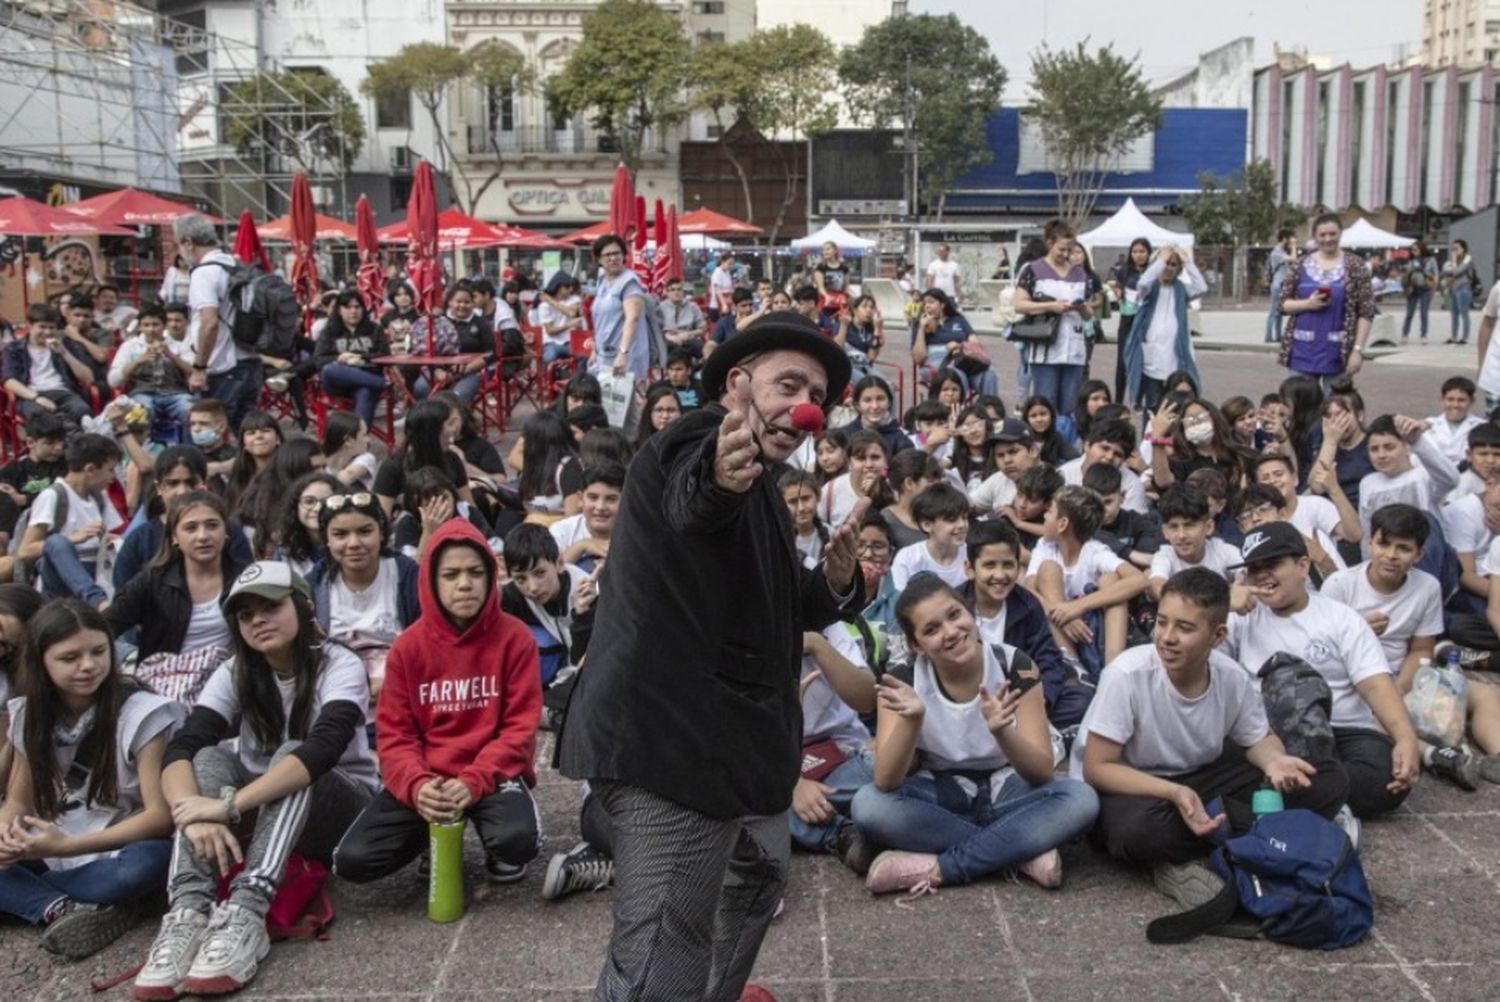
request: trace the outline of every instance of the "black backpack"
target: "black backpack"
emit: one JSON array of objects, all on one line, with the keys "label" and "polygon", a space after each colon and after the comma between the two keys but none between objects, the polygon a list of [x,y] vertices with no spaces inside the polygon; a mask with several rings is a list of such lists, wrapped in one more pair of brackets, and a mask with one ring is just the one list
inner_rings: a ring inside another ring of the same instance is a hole
[{"label": "black backpack", "polygon": [[238,262],[233,265],[220,261],[207,261],[202,264],[219,266],[228,273],[227,293],[228,311],[224,321],[229,325],[235,345],[249,352],[290,360],[294,358],[296,338],[302,328],[303,311],[289,283],[277,272],[262,272],[257,266]]}]

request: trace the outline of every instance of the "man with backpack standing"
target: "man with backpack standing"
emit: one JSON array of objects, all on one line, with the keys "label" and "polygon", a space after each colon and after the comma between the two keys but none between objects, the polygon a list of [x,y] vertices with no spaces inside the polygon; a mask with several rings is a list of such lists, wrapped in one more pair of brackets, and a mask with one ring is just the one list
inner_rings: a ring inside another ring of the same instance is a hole
[{"label": "man with backpack standing", "polygon": [[194,213],[177,218],[173,224],[173,232],[180,248],[191,263],[189,290],[189,341],[196,346],[188,389],[218,399],[225,405],[232,428],[237,431],[242,418],[253,407],[262,385],[263,371],[260,357],[237,346],[232,336],[232,306],[229,293],[229,279],[237,264],[233,256],[223,249],[213,225],[203,215]]}]

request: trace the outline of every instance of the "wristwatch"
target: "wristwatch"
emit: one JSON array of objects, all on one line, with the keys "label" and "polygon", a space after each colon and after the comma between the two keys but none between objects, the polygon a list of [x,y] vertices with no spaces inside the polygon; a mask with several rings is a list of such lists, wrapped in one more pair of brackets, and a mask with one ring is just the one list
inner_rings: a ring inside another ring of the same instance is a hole
[{"label": "wristwatch", "polygon": [[1364,346],[1360,345],[1356,345],[1351,348],[1351,353],[1358,353],[1363,354],[1365,350]]},{"label": "wristwatch", "polygon": [[242,816],[234,801],[238,790],[234,787],[225,785],[220,789],[219,795],[225,807],[229,824],[239,824]]}]

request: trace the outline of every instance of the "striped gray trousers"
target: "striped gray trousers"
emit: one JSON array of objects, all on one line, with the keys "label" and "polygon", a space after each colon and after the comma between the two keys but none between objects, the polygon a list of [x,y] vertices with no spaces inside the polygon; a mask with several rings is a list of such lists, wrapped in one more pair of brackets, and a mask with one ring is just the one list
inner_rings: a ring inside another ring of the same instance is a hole
[{"label": "striped gray trousers", "polygon": [[[230,885],[230,900],[264,917],[272,903],[289,854],[295,850],[305,856],[327,861],[342,837],[371,799],[371,792],[334,768],[308,787],[248,814],[237,830],[246,864]],[[175,834],[168,889],[171,909],[188,908],[207,913],[215,901],[218,876],[214,861],[201,859],[183,834]],[[217,797],[224,786],[243,788],[256,778],[236,755],[217,745],[201,749],[192,760],[197,787],[202,796]],[[288,741],[280,747],[271,762],[275,765],[301,742]],[[319,811],[308,813],[315,799]],[[248,845],[243,839],[248,830]]]},{"label": "striped gray trousers", "polygon": [[596,1002],[737,1002],[786,885],[790,840],[786,813],[727,820],[714,819],[636,786],[595,780],[590,786],[610,816],[614,865],[614,924],[609,950],[594,996]]}]

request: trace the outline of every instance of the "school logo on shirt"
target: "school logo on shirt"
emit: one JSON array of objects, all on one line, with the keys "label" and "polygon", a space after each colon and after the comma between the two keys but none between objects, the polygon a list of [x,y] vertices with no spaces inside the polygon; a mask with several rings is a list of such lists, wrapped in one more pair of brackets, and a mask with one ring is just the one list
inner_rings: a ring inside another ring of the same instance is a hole
[{"label": "school logo on shirt", "polygon": [[1313,639],[1308,645],[1306,652],[1306,660],[1314,664],[1324,664],[1333,660],[1336,656],[1336,652],[1333,646],[1325,640],[1319,639]]}]

